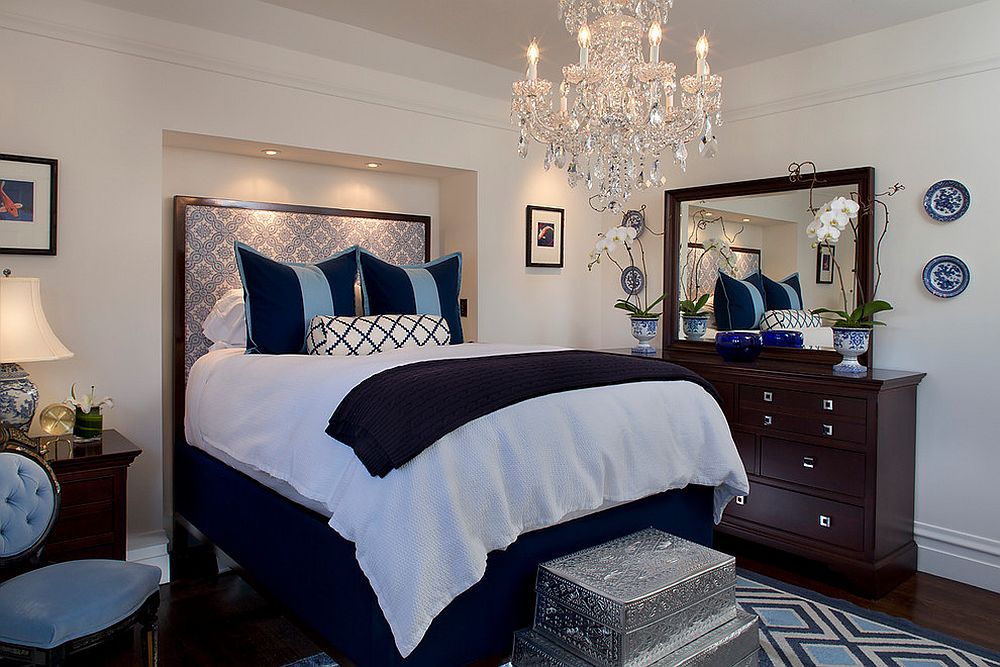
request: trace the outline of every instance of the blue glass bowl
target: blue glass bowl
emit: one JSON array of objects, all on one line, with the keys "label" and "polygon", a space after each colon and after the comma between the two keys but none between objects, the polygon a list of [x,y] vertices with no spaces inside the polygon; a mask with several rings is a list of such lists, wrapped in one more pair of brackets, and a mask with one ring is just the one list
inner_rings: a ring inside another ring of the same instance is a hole
[{"label": "blue glass bowl", "polygon": [[768,347],[795,348],[802,348],[804,344],[803,333],[798,331],[778,330],[768,330],[760,332],[763,346]]},{"label": "blue glass bowl", "polygon": [[760,354],[762,347],[761,337],[758,333],[740,332],[721,332],[716,335],[716,349],[718,353],[724,360],[734,362],[750,362],[755,360]]}]

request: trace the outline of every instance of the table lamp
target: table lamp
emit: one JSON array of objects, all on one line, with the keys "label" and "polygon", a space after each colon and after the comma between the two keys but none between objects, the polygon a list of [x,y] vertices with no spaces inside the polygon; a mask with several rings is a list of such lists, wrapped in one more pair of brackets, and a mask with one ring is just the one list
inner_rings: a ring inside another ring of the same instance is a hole
[{"label": "table lamp", "polygon": [[39,278],[11,278],[9,268],[0,279],[0,422],[27,431],[34,417],[38,402],[38,392],[20,363],[62,359],[74,356],[54,334],[47,321],[41,305]]}]

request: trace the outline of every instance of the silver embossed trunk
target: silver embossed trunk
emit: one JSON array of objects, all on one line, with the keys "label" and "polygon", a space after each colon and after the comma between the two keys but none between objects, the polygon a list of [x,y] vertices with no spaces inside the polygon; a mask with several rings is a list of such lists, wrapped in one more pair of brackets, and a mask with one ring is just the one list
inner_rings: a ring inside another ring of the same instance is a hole
[{"label": "silver embossed trunk", "polygon": [[597,665],[605,667],[645,667],[735,618],[735,563],[734,558],[652,528],[541,564],[536,585],[537,594],[534,629]]},{"label": "silver embossed trunk", "polygon": [[[757,667],[760,647],[758,621],[757,617],[742,611],[737,611],[736,618],[655,662],[649,667]],[[592,663],[578,656],[544,635],[534,630],[522,630],[515,633],[512,661],[513,667],[592,667]]]}]

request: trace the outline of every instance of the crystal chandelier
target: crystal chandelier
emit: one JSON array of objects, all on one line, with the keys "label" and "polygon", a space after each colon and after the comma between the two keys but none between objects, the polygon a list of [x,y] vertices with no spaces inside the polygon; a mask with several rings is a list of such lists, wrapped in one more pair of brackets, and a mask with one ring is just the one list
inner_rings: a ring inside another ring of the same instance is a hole
[{"label": "crystal chandelier", "polygon": [[[721,76],[711,74],[707,59],[708,41],[704,33],[698,41],[696,74],[682,77],[677,88],[675,63],[660,62],[660,43],[672,0],[560,0],[560,11],[568,32],[576,35],[580,50],[579,64],[565,65],[557,103],[553,101],[552,82],[537,77],[539,49],[535,40],[527,51],[528,67],[525,80],[513,82],[512,116],[520,130],[518,150],[521,157],[527,157],[529,138],[546,146],[544,167],[566,168],[570,187],[583,183],[594,192],[590,202],[595,209],[619,212],[634,190],[664,185],[660,159],[665,152],[684,170],[688,154],[687,144],[700,137],[699,150],[704,157],[714,157],[718,149],[713,127],[721,123]],[[648,43],[648,60],[644,56],[644,43]]]}]

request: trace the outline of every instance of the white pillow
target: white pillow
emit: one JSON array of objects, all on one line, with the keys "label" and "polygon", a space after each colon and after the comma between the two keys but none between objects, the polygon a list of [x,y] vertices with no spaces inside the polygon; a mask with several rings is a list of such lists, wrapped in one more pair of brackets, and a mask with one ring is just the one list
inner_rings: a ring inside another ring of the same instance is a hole
[{"label": "white pillow", "polygon": [[312,319],[306,338],[306,350],[309,355],[363,356],[397,349],[424,346],[441,346],[451,344],[451,335],[449,325],[445,319],[437,315],[419,314],[395,314],[354,317],[318,315]]},{"label": "white pillow", "polygon": [[814,328],[824,327],[823,319],[805,310],[770,310],[765,312],[759,326],[760,330],[780,330]]},{"label": "white pillow", "polygon": [[220,349],[224,347],[246,347],[246,327],[243,290],[239,288],[227,291],[218,300],[203,324],[203,335],[214,343],[211,349]]}]

